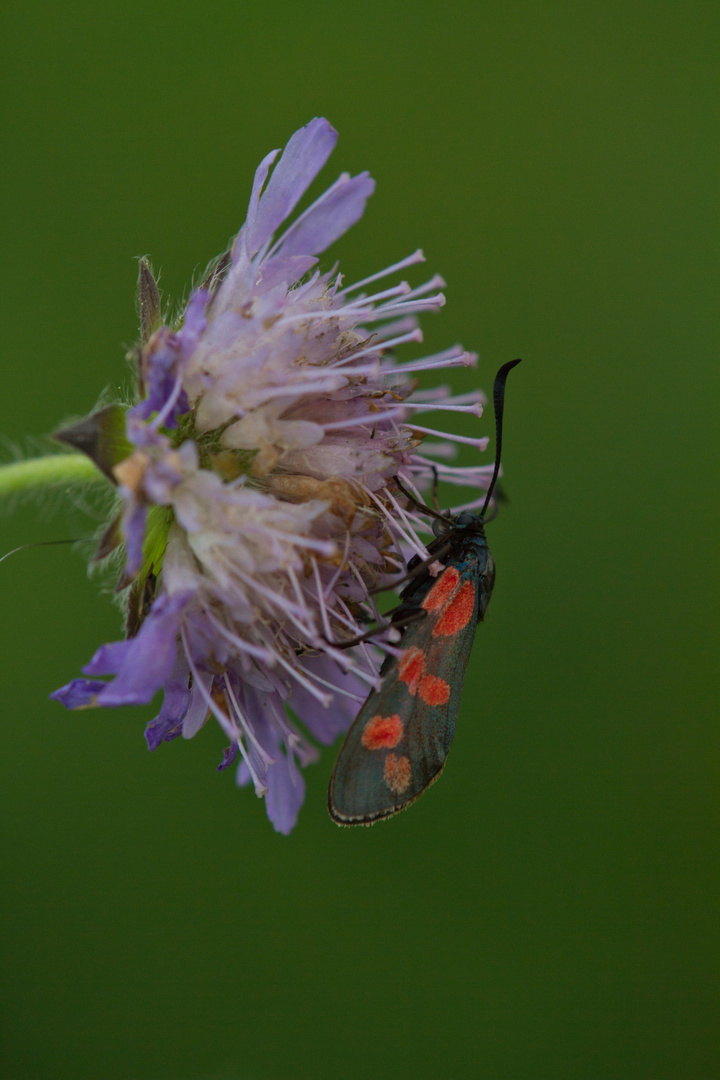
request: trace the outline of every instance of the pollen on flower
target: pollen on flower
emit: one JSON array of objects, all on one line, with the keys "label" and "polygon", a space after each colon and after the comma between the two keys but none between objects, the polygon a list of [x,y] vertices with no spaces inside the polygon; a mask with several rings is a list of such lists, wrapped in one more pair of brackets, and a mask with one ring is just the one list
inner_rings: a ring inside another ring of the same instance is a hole
[{"label": "pollen on flower", "polygon": [[[383,649],[394,654],[393,633],[353,644],[379,616],[372,595],[402,577],[413,554],[426,561],[428,524],[401,493],[396,478],[416,493],[436,478],[445,483],[487,489],[492,467],[451,463],[457,443],[480,448],[484,441],[417,424],[425,412],[481,412],[481,395],[417,389],[416,374],[473,364],[477,358],[459,345],[403,363],[395,350],[423,339],[417,317],[444,306],[443,281],[436,274],[415,287],[399,277],[425,260],[420,250],[349,286],[336,270],[323,271],[318,257],[361,218],[375,185],[369,173],[344,174],[298,216],[293,212],[333,150],[338,136],[327,120],[317,117],[293,135],[284,151],[267,154],[256,171],[245,220],[226,254],[212,264],[177,323],[161,326],[159,291],[145,260],[140,265],[141,340],[136,349],[139,399],[126,413],[125,459],[110,455],[122,508],[104,534],[103,556],[124,539],[129,639],[100,647],[80,678],[54,694],[69,708],[147,703],[163,688],[163,707],[145,731],[150,749],[181,735],[190,738],[214,715],[229,745],[223,766],[237,760],[237,780],[263,796],[274,828],[291,831],[305,795],[301,769],[318,756],[314,742],[328,745],[350,725],[369,689],[377,685]],[[424,599],[425,611],[440,611],[435,633],[453,633],[471,618],[455,569],[447,568]],[[426,675],[422,651],[408,649],[397,668],[409,691],[440,701],[443,682]],[[374,717],[362,738],[382,749],[396,747],[404,732],[400,716]],[[384,780],[395,793],[405,791],[412,777],[408,757],[387,754]]]}]

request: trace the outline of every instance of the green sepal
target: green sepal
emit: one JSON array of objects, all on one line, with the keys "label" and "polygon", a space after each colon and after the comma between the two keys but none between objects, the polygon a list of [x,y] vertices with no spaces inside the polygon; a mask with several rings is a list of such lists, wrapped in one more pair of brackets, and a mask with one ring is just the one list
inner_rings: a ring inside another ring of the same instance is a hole
[{"label": "green sepal", "polygon": [[125,629],[125,638],[131,638],[136,636],[153,603],[157,589],[157,578],[151,567],[145,577],[139,577],[132,582],[128,590]]},{"label": "green sepal", "polygon": [[85,453],[112,483],[118,483],[112,471],[113,467],[128,457],[133,451],[133,447],[126,437],[125,430],[125,410],[120,404],[114,404],[96,411],[78,422],[55,433],[53,437]]},{"label": "green sepal", "polygon": [[141,338],[143,345],[147,343],[155,332],[162,325],[161,297],[156,280],[153,274],[148,261],[143,257],[138,260],[139,266],[137,288],[137,308],[140,325]]},{"label": "green sepal", "polygon": [[143,577],[152,571],[158,576],[163,563],[169,532],[174,519],[172,507],[160,506],[154,506],[149,509],[143,546],[143,565],[139,576]]},{"label": "green sepal", "polygon": [[143,546],[143,564],[137,575],[131,580],[123,574],[118,583],[116,591],[121,593],[126,589],[123,605],[125,612],[125,625],[126,637],[135,637],[151,607],[155,597],[167,543],[170,527],[174,519],[173,510],[169,507],[155,506],[149,509]]},{"label": "green sepal", "polygon": [[93,559],[95,563],[103,561],[124,542],[121,525],[122,521],[122,513],[118,512],[111,520],[100,535],[97,543],[97,547]]}]

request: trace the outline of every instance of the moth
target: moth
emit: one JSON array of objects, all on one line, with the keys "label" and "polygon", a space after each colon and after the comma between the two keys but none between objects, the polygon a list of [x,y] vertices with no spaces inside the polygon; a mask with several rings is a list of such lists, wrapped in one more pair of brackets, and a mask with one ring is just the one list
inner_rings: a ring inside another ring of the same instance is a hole
[{"label": "moth", "polygon": [[[495,582],[495,565],[485,535],[486,518],[500,469],[505,383],[510,370],[521,361],[515,359],[502,366],[496,376],[493,392],[496,427],[496,452],[492,477],[481,513],[463,512],[457,515],[441,515],[417,503],[420,510],[434,518],[435,539],[428,547],[428,560],[413,559],[408,567],[409,582],[400,594],[400,604],[387,625],[400,629],[399,655],[388,655],[381,669],[379,688],[371,692],[352,724],[336,760],[329,787],[328,806],[331,818],[339,825],[369,825],[407,808],[438,778],[444,766],[454,736],[466,670],[478,622],[484,618]],[[438,576],[432,576],[430,567],[439,562],[445,566]]]}]

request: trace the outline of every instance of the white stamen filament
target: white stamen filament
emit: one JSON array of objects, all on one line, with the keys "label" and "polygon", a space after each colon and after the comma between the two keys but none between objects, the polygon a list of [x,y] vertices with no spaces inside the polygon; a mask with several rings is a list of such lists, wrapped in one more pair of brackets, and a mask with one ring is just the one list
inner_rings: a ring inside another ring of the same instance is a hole
[{"label": "white stamen filament", "polygon": [[482,451],[487,447],[489,441],[489,437],[475,438],[458,435],[448,432],[439,431],[422,427],[412,422],[407,425],[414,431],[438,437],[447,440],[473,446]]},{"label": "white stamen filament", "polygon": [[293,665],[289,662],[278,652],[275,657],[280,665],[287,670],[289,674],[315,697],[324,707],[328,707],[332,700],[332,695],[325,694],[318,690],[301,671],[297,664],[297,659]]},{"label": "white stamen filament", "polygon": [[[408,529],[412,530],[414,535],[417,528],[425,531],[429,531],[426,523],[420,515],[422,511],[419,512],[406,509],[398,502],[387,487],[382,491],[405,522]],[[422,558],[427,558],[427,547],[423,544]]]},{"label": "white stamen filament", "polygon": [[257,531],[265,535],[270,535],[296,546],[313,550],[329,558],[337,554],[337,547],[334,541],[325,541],[289,532],[266,525],[257,525]]},{"label": "white stamen filament", "polygon": [[[469,483],[474,487],[476,483],[482,484],[485,480],[489,480],[493,471],[494,465],[476,466],[452,466],[444,464],[436,464],[419,455],[413,455],[412,462],[424,466],[427,471],[433,472],[437,470],[442,477],[448,479],[452,476],[467,477]],[[477,480],[470,480],[474,476]]]},{"label": "white stamen filament", "polygon": [[[427,558],[427,551],[420,539],[413,534],[408,534],[398,523],[396,519],[377,497],[368,488],[364,489],[369,496],[378,506],[387,520],[391,531],[399,534],[404,541],[422,558]],[[396,509],[400,510],[399,505],[395,501],[391,499]],[[402,517],[404,512],[400,511]],[[387,492],[386,488],[383,492]]]},{"label": "white stamen filament", "polygon": [[[418,321],[413,315],[392,320],[383,326],[379,326],[373,331],[375,342],[385,341],[387,338],[410,330],[418,326]],[[360,331],[362,327],[355,328]]]},{"label": "white stamen filament", "polygon": [[[374,663],[373,657],[367,641],[358,643],[357,648],[364,661],[368,664],[368,673],[363,673],[361,667],[357,673],[360,677],[372,675],[372,685],[376,688],[379,684],[379,676],[376,663]],[[350,615],[349,609],[343,600],[340,597],[339,602],[346,612]],[[374,642],[372,644],[380,644]]]},{"label": "white stamen filament", "polygon": [[[400,301],[396,303],[391,303],[382,305],[373,313],[377,318],[384,317],[387,312],[416,310],[414,311],[431,310],[436,310],[446,304],[446,296],[442,293],[438,293],[434,296],[428,297],[424,299]],[[382,311],[383,315],[377,314]]]},{"label": "white stamen filament", "polygon": [[438,471],[438,479],[444,483],[459,486],[483,487],[486,489],[490,481],[491,474],[491,470],[478,469],[476,472],[469,466],[466,473],[443,473],[442,466]]},{"label": "white stamen filament", "polygon": [[328,640],[333,640],[333,637],[328,616],[318,565],[315,559],[311,557],[317,593],[317,599],[324,631],[325,635]]},{"label": "white stamen filament", "polygon": [[[337,607],[327,609],[334,619],[351,631],[353,636],[360,636],[363,631],[363,627],[353,618],[348,619],[339,612]],[[333,633],[329,621],[325,627],[326,639],[331,644],[341,644]],[[317,592],[311,592],[307,586],[305,590],[310,598],[314,600],[317,598]],[[341,597],[336,597],[336,604],[342,604],[346,611],[347,610]],[[366,589],[366,584],[362,582],[363,588]]]},{"label": "white stamen filament", "polygon": [[387,268],[365,278],[354,284],[347,287],[341,291],[346,294],[363,287],[372,282],[400,271],[412,265],[425,261],[425,257],[422,249],[417,249],[413,254]]},{"label": "white stamen filament", "polygon": [[437,288],[441,289],[445,288],[447,284],[440,274],[436,274],[426,282],[409,291],[407,295],[408,299],[417,297],[425,294]]},{"label": "white stamen filament", "polygon": [[365,355],[371,355],[411,341],[421,342],[423,339],[422,331],[418,328],[407,334],[402,335],[394,339],[385,340],[380,347],[377,342],[357,352],[352,353],[349,357],[342,359],[334,364],[332,369],[334,370],[347,362],[354,361]]},{"label": "white stamen filament", "polygon": [[[288,666],[276,642],[270,642],[266,646],[262,647],[265,655],[266,663],[271,667],[278,663],[284,666]],[[216,620],[216,625],[222,636],[235,645],[236,648],[241,649],[248,644],[244,639],[234,633]],[[287,646],[290,652],[292,652],[292,646]]]},{"label": "white stamen filament", "polygon": [[[370,664],[371,671],[363,668],[351,654],[349,650],[342,649],[327,643],[323,650],[324,654],[335,661],[342,670],[353,675],[371,687],[377,687],[377,665]],[[340,615],[335,611],[335,615],[340,622]],[[367,657],[363,655],[363,659],[367,661]]]},{"label": "white stamen filament", "polygon": [[322,678],[314,672],[305,668],[306,673],[310,678],[314,679],[319,683],[329,688],[335,694],[340,694],[348,697],[357,702],[362,703],[366,700],[367,695],[363,696],[356,693]]},{"label": "white stamen filament", "polygon": [[234,633],[208,608],[204,611],[208,618],[213,624],[217,631],[240,650],[255,658],[271,665],[274,662],[275,652],[265,647],[250,642]]},{"label": "white stamen filament", "polygon": [[377,301],[400,295],[410,296],[412,292],[409,282],[403,281],[397,285],[377,293],[357,298],[352,302],[353,306],[359,308],[366,305],[376,303]]},{"label": "white stamen filament", "polygon": [[311,615],[307,608],[302,610],[295,606],[285,594],[275,592],[251,576],[247,574],[222,554],[218,553],[216,557],[222,562],[230,575],[238,578],[245,584],[258,593],[289,617],[294,624],[314,637],[314,631],[309,628],[308,624],[301,621],[304,616]]},{"label": "white stamen filament", "polygon": [[444,305],[446,301],[444,294],[439,293],[432,297],[424,299],[401,301],[393,303],[381,304],[377,307],[364,307],[359,303],[349,304],[343,307],[334,308],[330,311],[321,310],[282,316],[281,323],[286,324],[306,321],[336,319],[346,318],[355,320],[359,319],[375,321],[385,319],[388,313],[430,310],[436,310]]},{"label": "white stamen filament", "polygon": [[251,763],[242,739],[242,733],[237,724],[221,710],[203,684],[201,679],[192,659],[185,634],[184,627],[181,627],[181,636],[187,661],[195,683],[210,710],[216,718],[229,738],[236,743],[251,776],[257,797],[262,797],[267,794],[268,788],[261,780]]},{"label": "white stamen filament", "polygon": [[[449,460],[453,460],[457,458],[458,449],[456,445],[444,442],[440,443],[436,443],[425,441],[423,443],[423,451],[427,454],[432,454],[440,458],[444,458]],[[444,466],[438,465],[439,468]]]},{"label": "white stamen filament", "polygon": [[373,598],[367,590],[367,585],[362,576],[358,568],[354,563],[350,563],[349,567],[358,582],[367,594],[366,604],[370,611],[374,621],[379,622],[381,618]]},{"label": "white stamen filament", "polygon": [[413,390],[411,400],[423,402],[443,401],[447,404],[467,404],[476,403],[485,404],[484,396],[477,392],[469,392],[462,394],[453,395],[449,387],[444,385],[440,385],[435,387],[423,390]]},{"label": "white stamen filament", "polygon": [[237,716],[239,719],[245,735],[252,743],[261,759],[264,763],[266,768],[276,761],[265,750],[259,742],[249,721],[240,708],[226,672],[224,675],[225,691],[230,696],[230,700]]},{"label": "white stamen filament", "polygon": [[385,422],[389,419],[396,416],[401,417],[404,412],[404,406],[396,406],[384,412],[381,408],[377,413],[370,413],[337,421],[325,423],[320,425],[324,431],[328,431],[366,425],[369,427],[376,425],[379,421]]},{"label": "white stamen filament", "polygon": [[411,361],[382,367],[382,373],[399,373],[420,372],[439,369],[443,370],[450,367],[467,367],[476,366],[477,360],[477,354],[465,352],[443,359],[441,353],[437,359],[426,358],[422,361]]},{"label": "white stamen filament", "polygon": [[[446,411],[467,413],[472,414],[479,418],[482,414],[483,408],[481,404],[477,402],[471,405],[454,404],[450,404],[442,402],[415,402],[408,400],[403,403],[404,408],[413,408],[425,411]],[[390,405],[390,403],[381,402],[382,405]]]},{"label": "white stamen filament", "polygon": [[[372,638],[358,644],[356,648],[364,650],[369,644],[393,656],[398,657],[402,655],[403,650],[397,648],[387,639],[382,636],[384,632],[399,635],[396,627],[386,624],[377,627],[377,634],[373,633]],[[376,677],[375,683],[376,687],[379,686],[379,678]]]},{"label": "white stamen filament", "polygon": [[325,588],[324,595],[326,603],[345,567],[350,544],[350,532],[347,530],[343,553],[339,564],[331,579],[330,583]]},{"label": "white stamen filament", "polygon": [[304,606],[305,602],[300,585],[298,581],[297,576],[293,567],[289,566],[287,569],[288,575],[290,579],[297,599],[300,606]]}]

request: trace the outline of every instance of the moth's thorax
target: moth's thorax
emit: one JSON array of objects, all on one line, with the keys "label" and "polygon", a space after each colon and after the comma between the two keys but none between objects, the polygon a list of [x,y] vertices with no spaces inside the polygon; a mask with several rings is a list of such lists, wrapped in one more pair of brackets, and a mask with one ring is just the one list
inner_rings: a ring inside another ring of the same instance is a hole
[{"label": "moth's thorax", "polygon": [[484,529],[484,521],[479,515],[464,511],[452,520],[452,527],[435,543],[450,543],[450,551],[444,562],[450,561],[461,570],[472,563],[481,575],[492,562]]},{"label": "moth's thorax", "polygon": [[460,544],[459,549],[453,561],[460,571],[473,564],[478,574],[483,575],[490,573],[494,574],[494,562],[491,555],[486,538],[483,531],[482,535],[471,535],[458,538]]}]

